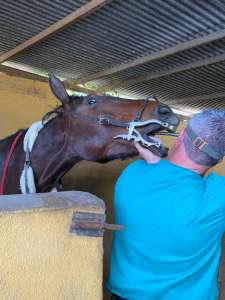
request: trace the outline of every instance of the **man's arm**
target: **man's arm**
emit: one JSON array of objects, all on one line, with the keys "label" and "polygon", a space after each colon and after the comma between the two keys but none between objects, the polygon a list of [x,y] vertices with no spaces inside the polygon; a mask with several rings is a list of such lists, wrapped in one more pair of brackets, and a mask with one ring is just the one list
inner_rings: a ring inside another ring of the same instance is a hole
[{"label": "man's arm", "polygon": [[161,158],[152,153],[151,151],[141,146],[139,143],[135,142],[134,141],[134,145],[138,151],[140,155],[147,163],[154,164],[159,162]]}]

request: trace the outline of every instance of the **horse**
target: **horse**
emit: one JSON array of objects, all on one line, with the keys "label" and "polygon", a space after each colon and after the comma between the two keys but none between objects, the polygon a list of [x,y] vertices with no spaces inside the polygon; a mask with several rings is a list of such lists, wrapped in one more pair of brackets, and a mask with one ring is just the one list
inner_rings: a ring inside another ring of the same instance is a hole
[{"label": "horse", "polygon": [[61,179],[74,165],[82,160],[94,161],[104,163],[116,159],[124,159],[139,154],[131,141],[136,140],[141,142],[159,156],[165,156],[168,149],[153,136],[157,132],[164,130],[168,132],[174,132],[179,124],[179,120],[168,105],[161,103],[157,99],[135,100],[103,95],[69,96],[62,82],[52,73],[49,78],[49,85],[56,98],[61,102],[59,106],[46,114],[40,122],[35,123],[28,129],[22,129],[0,141],[0,194],[14,194],[40,192],[49,192],[59,183]]}]

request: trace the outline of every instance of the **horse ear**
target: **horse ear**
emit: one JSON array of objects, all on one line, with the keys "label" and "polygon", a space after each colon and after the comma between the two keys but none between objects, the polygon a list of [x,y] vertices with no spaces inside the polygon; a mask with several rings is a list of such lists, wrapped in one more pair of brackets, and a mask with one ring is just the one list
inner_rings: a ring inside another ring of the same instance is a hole
[{"label": "horse ear", "polygon": [[51,73],[49,77],[49,84],[51,89],[53,93],[62,103],[62,104],[69,103],[70,99],[68,94],[65,88],[63,83],[52,73]]}]

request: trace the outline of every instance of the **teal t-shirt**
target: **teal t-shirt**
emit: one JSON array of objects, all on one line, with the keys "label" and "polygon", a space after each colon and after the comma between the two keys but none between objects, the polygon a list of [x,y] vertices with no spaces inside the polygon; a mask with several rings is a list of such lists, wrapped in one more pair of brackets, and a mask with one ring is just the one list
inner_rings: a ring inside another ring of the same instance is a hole
[{"label": "teal t-shirt", "polygon": [[216,300],[218,296],[218,289],[217,282],[219,261],[221,254],[221,242],[225,227],[225,178],[213,173],[206,177],[202,177],[196,173],[163,160],[156,164],[148,164],[141,159],[132,163],[123,171],[118,180],[115,189],[115,220],[117,224],[123,224],[125,229],[114,234],[110,258],[110,272],[107,286],[113,293],[130,300]]}]

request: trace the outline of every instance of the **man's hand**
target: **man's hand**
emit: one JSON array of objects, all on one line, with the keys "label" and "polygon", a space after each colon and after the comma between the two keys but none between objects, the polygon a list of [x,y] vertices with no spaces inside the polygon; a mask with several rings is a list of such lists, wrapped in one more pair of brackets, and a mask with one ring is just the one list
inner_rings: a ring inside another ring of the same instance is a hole
[{"label": "man's hand", "polygon": [[151,151],[141,146],[139,143],[135,142],[134,141],[134,145],[138,151],[140,155],[147,163],[154,164],[159,162],[161,158],[152,153]]}]

